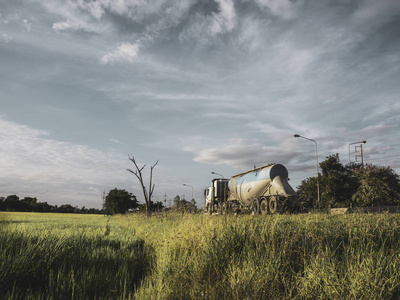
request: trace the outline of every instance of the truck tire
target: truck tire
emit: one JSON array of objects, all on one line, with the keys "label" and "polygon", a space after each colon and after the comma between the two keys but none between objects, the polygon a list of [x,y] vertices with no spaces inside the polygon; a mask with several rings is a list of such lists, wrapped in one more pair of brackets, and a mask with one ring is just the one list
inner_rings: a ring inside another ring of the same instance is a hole
[{"label": "truck tire", "polygon": [[253,202],[252,207],[252,215],[258,215],[259,213],[259,203],[257,199],[256,198]]},{"label": "truck tire", "polygon": [[277,212],[278,206],[278,205],[276,197],[272,196],[269,201],[269,211],[271,214],[275,214]]},{"label": "truck tire", "polygon": [[219,203],[217,206],[217,212],[222,215],[223,214],[225,213],[225,203]]},{"label": "truck tire", "polygon": [[263,216],[264,215],[268,214],[268,202],[266,198],[262,198],[261,200],[260,207],[260,212]]},{"label": "truck tire", "polygon": [[211,207],[210,203],[207,203],[206,207],[206,211],[210,216],[212,214]]}]

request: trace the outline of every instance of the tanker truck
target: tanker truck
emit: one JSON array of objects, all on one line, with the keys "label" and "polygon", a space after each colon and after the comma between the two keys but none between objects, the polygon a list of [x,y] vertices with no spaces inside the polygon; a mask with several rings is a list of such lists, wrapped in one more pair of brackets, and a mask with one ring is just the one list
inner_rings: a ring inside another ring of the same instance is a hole
[{"label": "tanker truck", "polygon": [[204,190],[205,198],[205,210],[210,213],[218,212],[222,213],[227,210],[241,211],[246,210],[250,211],[254,214],[273,214],[281,211],[291,205],[297,196],[295,190],[288,184],[288,171],[283,165],[274,163],[255,168],[251,170],[231,176],[231,179],[221,178],[212,179],[211,186]]}]

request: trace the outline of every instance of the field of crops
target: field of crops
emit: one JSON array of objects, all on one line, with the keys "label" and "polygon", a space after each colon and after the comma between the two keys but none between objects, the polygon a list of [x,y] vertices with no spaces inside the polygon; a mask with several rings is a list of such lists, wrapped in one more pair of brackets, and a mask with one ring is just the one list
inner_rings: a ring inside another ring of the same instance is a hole
[{"label": "field of crops", "polygon": [[149,217],[137,214],[122,216],[22,213],[0,213],[0,299],[316,299],[400,299],[400,214],[363,214],[341,215],[312,214],[306,215],[244,216],[211,216],[200,214],[160,214]]}]

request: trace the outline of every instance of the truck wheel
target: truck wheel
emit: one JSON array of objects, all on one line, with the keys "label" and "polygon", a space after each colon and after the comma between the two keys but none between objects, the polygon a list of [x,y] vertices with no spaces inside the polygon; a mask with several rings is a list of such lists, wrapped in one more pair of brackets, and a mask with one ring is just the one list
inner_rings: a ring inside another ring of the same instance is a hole
[{"label": "truck wheel", "polygon": [[206,207],[206,211],[210,216],[212,214],[211,210],[211,206],[210,203],[207,203]]},{"label": "truck wheel", "polygon": [[269,210],[271,214],[273,214],[277,212],[278,205],[277,202],[276,197],[271,197],[269,201]]},{"label": "truck wheel", "polygon": [[222,203],[218,204],[217,208],[217,212],[220,214],[224,214],[225,210],[225,203]]},{"label": "truck wheel", "polygon": [[259,213],[259,203],[257,199],[256,198],[253,202],[252,209],[252,215],[258,215]]},{"label": "truck wheel", "polygon": [[267,199],[263,198],[263,199],[260,204],[260,211],[262,215],[266,215],[268,212],[268,203]]}]

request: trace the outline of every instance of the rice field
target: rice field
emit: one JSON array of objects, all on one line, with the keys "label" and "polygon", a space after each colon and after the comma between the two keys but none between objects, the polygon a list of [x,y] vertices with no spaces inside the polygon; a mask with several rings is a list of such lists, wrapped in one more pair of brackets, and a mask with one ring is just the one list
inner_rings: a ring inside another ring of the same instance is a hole
[{"label": "rice field", "polygon": [[138,214],[108,216],[94,215],[23,213],[12,213],[0,212],[0,299],[396,299],[400,298],[400,214],[361,214],[339,215],[318,214],[258,216],[238,215],[211,216],[200,214],[161,213],[150,217]]}]

